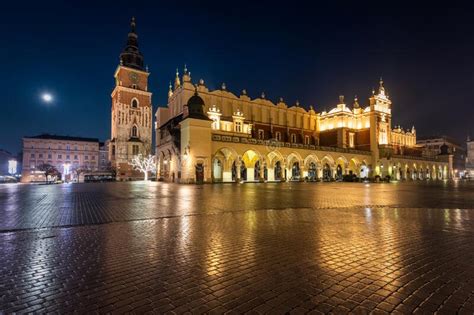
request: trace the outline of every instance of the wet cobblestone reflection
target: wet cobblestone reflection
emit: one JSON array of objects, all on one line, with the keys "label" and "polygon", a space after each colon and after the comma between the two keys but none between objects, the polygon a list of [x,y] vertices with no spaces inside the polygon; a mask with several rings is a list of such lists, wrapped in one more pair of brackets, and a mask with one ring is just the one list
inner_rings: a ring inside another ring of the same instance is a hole
[{"label": "wet cobblestone reflection", "polygon": [[0,254],[0,309],[6,312],[93,312],[106,312],[205,313],[319,313],[395,313],[428,312],[473,314],[474,310],[474,185],[464,184],[348,184],[314,184],[182,186],[160,183],[111,183],[55,186],[0,186]]}]

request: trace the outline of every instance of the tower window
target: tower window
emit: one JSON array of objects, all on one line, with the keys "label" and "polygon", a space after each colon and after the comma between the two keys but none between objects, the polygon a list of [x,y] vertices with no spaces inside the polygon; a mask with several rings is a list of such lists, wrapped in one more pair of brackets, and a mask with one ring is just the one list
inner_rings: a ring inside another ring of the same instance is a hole
[{"label": "tower window", "polygon": [[138,108],[138,100],[134,98],[131,103],[131,107],[134,108]]},{"label": "tower window", "polygon": [[133,145],[132,148],[132,155],[138,155],[139,153],[139,146],[137,145]]},{"label": "tower window", "polygon": [[137,137],[138,135],[137,127],[135,126],[133,126],[132,129],[132,137]]}]

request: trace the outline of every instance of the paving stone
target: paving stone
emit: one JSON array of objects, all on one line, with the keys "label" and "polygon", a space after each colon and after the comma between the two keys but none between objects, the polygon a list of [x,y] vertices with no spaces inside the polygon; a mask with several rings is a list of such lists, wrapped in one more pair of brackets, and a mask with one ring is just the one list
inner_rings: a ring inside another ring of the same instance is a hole
[{"label": "paving stone", "polygon": [[201,314],[330,313],[338,314],[435,313],[474,313],[474,187],[470,184],[402,183],[396,184],[319,183],[184,186],[162,183],[108,183],[40,186],[28,185],[0,185],[0,312],[111,313]]}]

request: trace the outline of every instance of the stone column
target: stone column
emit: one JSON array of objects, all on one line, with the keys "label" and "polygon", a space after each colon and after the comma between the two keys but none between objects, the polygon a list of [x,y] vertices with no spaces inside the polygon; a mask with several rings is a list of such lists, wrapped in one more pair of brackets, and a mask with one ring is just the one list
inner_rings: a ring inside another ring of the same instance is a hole
[{"label": "stone column", "polygon": [[[259,180],[260,182],[264,182],[265,180],[264,172],[265,168],[265,164],[263,160],[260,160],[259,166],[260,164],[259,173]],[[268,170],[267,171],[268,173]]]},{"label": "stone column", "polygon": [[241,163],[242,162],[238,161],[236,163],[236,182],[240,183],[241,181]]}]

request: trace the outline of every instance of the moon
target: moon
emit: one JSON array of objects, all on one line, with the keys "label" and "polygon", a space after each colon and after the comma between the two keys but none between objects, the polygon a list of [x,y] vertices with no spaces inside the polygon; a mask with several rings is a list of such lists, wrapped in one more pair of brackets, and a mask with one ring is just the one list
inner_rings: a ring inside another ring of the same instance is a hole
[{"label": "moon", "polygon": [[49,93],[43,93],[41,96],[42,100],[47,103],[48,103],[52,102],[53,98],[53,96]]}]

